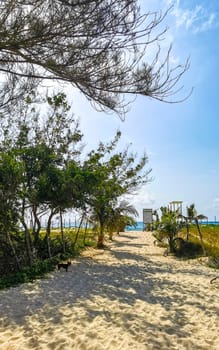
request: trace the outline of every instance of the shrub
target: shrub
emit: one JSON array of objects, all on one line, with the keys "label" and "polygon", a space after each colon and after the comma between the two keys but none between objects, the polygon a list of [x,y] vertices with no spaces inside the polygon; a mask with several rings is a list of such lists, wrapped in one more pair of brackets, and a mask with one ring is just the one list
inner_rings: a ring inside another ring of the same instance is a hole
[{"label": "shrub", "polygon": [[12,274],[10,274],[0,277],[0,289],[11,287],[13,287],[17,285],[22,283],[31,282],[35,279],[41,277],[47,273],[54,270],[57,264],[60,260],[59,257],[53,257],[53,258],[40,261],[36,262],[35,264],[30,267],[26,267],[22,269],[22,271]]},{"label": "shrub", "polygon": [[203,254],[203,252],[201,244],[189,241],[183,241],[182,239],[183,242],[179,247],[175,249],[175,252],[176,256],[180,257],[189,258],[193,258],[204,255]]}]

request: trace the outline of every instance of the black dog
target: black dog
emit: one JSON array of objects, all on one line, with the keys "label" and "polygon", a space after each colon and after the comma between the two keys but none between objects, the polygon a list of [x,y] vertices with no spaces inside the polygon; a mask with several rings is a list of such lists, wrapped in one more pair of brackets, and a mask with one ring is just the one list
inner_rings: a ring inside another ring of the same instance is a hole
[{"label": "black dog", "polygon": [[68,263],[58,263],[58,270],[61,270],[59,269],[63,268],[67,271],[66,272],[68,271],[68,267],[71,265],[71,261],[68,261]]}]

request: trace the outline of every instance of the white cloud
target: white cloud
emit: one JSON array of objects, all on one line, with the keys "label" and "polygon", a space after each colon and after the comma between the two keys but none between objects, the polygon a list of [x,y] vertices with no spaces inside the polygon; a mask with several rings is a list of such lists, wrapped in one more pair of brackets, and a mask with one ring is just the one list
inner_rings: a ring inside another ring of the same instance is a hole
[{"label": "white cloud", "polygon": [[217,14],[213,12],[209,13],[207,9],[203,6],[201,5],[197,5],[193,8],[187,9],[189,8],[184,8],[181,4],[180,0],[174,1],[169,0],[165,0],[165,4],[168,6],[173,5],[173,9],[172,9],[171,13],[175,18],[177,27],[183,27],[187,30],[188,30],[194,34],[196,34],[209,30],[214,27],[217,23]]},{"label": "white cloud", "polygon": [[216,18],[216,14],[215,13],[211,13],[207,19],[198,27],[194,28],[194,32],[195,34],[198,33],[206,31],[210,29],[214,26]]},{"label": "white cloud", "polygon": [[150,0],[146,2],[145,0],[140,0],[141,6],[143,10],[159,10],[163,9],[163,14],[168,8],[169,10],[168,20],[170,19],[169,15],[172,15],[175,21],[176,28],[184,28],[193,34],[196,34],[210,30],[215,27],[218,27],[219,22],[218,19],[218,13],[212,9],[212,10],[209,9],[210,7],[207,3],[202,0],[196,0],[196,6],[193,0],[193,6],[190,2],[182,0],[163,0],[162,2],[159,0]]},{"label": "white cloud", "polygon": [[142,218],[143,213],[142,215],[143,208],[152,208],[154,209],[155,202],[155,198],[153,194],[149,191],[147,185],[138,190],[135,195],[125,196],[125,200],[126,198],[130,204],[134,206],[137,210],[139,215],[139,218]]}]

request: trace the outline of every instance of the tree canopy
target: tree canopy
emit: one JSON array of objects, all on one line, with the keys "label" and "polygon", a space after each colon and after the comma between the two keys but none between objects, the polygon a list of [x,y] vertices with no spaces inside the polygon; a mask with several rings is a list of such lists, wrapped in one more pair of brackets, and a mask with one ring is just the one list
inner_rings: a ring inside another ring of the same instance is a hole
[{"label": "tree canopy", "polygon": [[[81,151],[83,148],[81,144],[82,136],[78,122],[71,114],[64,93],[47,98],[47,110],[42,112],[42,116],[33,108],[34,104],[27,102],[27,109],[23,108],[21,115],[16,113],[6,120],[0,126],[0,197],[1,201],[0,226],[0,245],[4,246],[4,252],[3,261],[9,259],[12,253],[14,262],[12,265],[19,269],[25,265],[32,265],[35,259],[51,257],[61,249],[62,253],[66,251],[66,246],[70,252],[71,248],[66,242],[62,233],[62,244],[57,248],[51,236],[52,221],[58,214],[61,220],[63,213],[73,210],[81,214],[81,223],[86,215],[92,214],[99,225],[98,244],[102,247],[105,231],[122,218],[124,223],[128,220],[123,214],[135,213],[131,205],[120,206],[122,196],[135,190],[149,181],[150,170],[144,170],[149,158],[144,154],[139,158],[129,152],[129,146],[123,151],[116,150],[121,133],[117,132],[113,140],[105,144],[101,142],[96,150],[90,151],[82,161]],[[42,217],[45,218],[45,229],[42,233]],[[0,261],[2,251],[0,247]],[[20,256],[22,251],[22,260]]]},{"label": "tree canopy", "polygon": [[116,150],[121,134],[119,131],[110,143],[105,145],[101,141],[96,151],[92,151],[88,156],[88,158],[84,163],[83,168],[86,173],[90,173],[90,180],[88,192],[88,196],[85,200],[88,205],[91,209],[93,216],[99,222],[98,244],[99,248],[103,246],[105,227],[109,226],[109,222],[113,217],[113,211],[115,214],[115,209],[119,207],[118,205],[124,195],[132,193],[141,186],[150,181],[149,173],[151,173],[151,169],[144,170],[148,160],[146,153],[138,160],[134,154],[130,153],[128,148],[121,152]]},{"label": "tree canopy", "polygon": [[[115,111],[122,116],[126,109],[128,101],[125,97],[130,94],[134,97],[139,94],[167,102],[180,88],[178,84],[181,77],[188,68],[188,62],[182,65],[171,66],[170,59],[171,46],[164,56],[161,53],[159,43],[166,31],[162,24],[167,12],[152,12],[141,13],[137,0],[22,0],[0,0],[1,19],[0,24],[0,71],[4,81],[1,87],[0,100],[0,108],[12,106],[25,92],[32,90],[38,84],[45,80],[64,82],[70,83],[84,94],[88,100],[104,111]],[[154,43],[158,49],[154,51]]]}]

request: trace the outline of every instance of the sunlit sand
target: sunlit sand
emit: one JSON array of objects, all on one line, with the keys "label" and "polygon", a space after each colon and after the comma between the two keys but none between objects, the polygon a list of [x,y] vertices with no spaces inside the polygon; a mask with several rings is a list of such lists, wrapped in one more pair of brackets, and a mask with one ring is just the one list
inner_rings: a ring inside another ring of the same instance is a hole
[{"label": "sunlit sand", "polygon": [[55,271],[47,276],[47,278],[6,290],[0,292],[0,350],[44,350],[48,349],[57,350],[68,350],[72,349],[81,350],[175,350],[219,350],[219,287],[210,284],[210,280],[218,275],[217,271],[208,268],[198,260],[181,261],[169,256],[164,258],[162,249],[153,245],[153,238],[150,232],[127,232],[115,237],[113,243],[107,242],[108,248],[104,250],[88,249],[81,256],[73,261],[67,272],[65,270]]}]

